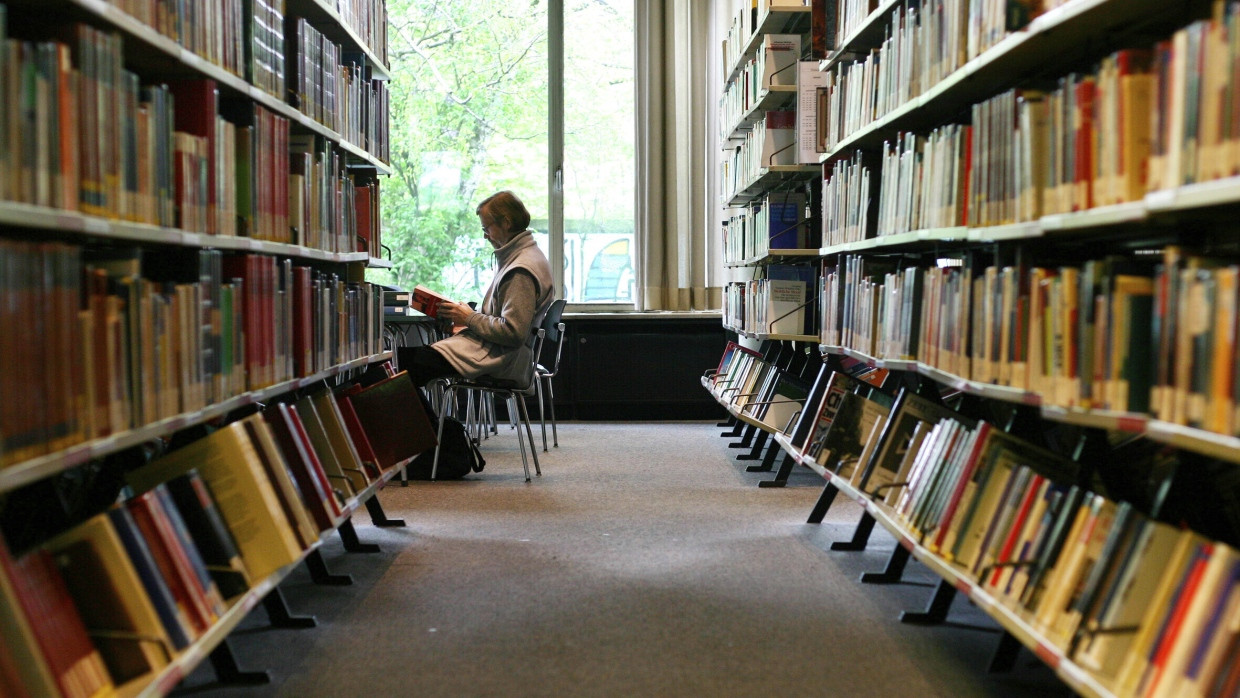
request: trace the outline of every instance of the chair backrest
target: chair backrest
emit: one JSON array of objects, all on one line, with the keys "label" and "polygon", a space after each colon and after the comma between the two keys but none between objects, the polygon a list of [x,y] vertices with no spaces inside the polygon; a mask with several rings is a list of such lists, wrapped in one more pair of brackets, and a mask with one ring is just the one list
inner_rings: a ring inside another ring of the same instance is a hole
[{"label": "chair backrest", "polygon": [[545,339],[550,342],[557,343],[560,341],[560,333],[559,329],[563,312],[566,305],[566,299],[557,299],[552,302],[545,315],[541,324],[542,329],[545,331]]}]

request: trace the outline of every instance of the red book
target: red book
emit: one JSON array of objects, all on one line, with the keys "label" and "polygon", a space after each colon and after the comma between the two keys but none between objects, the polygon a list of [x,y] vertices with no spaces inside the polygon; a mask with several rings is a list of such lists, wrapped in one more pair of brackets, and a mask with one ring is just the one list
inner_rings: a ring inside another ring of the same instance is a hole
[{"label": "red book", "polygon": [[942,552],[942,547],[963,494],[972,480],[982,452],[990,439],[990,433],[993,427],[989,422],[982,421],[977,424],[977,435],[973,443],[973,447],[966,461],[960,477],[957,481],[939,522],[934,542],[933,548]]},{"label": "red book", "polygon": [[112,682],[102,659],[90,638],[64,581],[50,554],[40,549],[28,553],[16,560],[12,559],[6,547],[0,542],[0,570],[9,580],[19,609],[13,609],[22,615],[34,636],[35,643],[49,674],[64,696],[90,696],[111,688]]},{"label": "red book", "polygon": [[369,477],[373,479],[381,474],[378,459],[351,401],[350,396],[361,390],[361,386],[355,385],[334,394],[335,399],[347,430],[361,459]]},{"label": "red book", "polygon": [[1075,170],[1073,176],[1075,194],[1072,210],[1076,211],[1092,208],[1093,202],[1094,156],[1093,135],[1096,83],[1092,77],[1086,76],[1076,86],[1076,106],[1078,118],[1076,133],[1074,155]]},{"label": "red book", "polygon": [[[1028,484],[1026,491],[1022,499],[1018,513],[1010,528],[998,554],[994,560],[995,564],[1008,562],[1024,528],[1025,522],[1034,502],[1040,495],[1040,489],[1045,478],[1040,475],[1034,475]],[[1002,576],[997,569],[991,569],[989,582],[990,586],[997,586],[999,580]]]},{"label": "red book", "polygon": [[356,251],[367,252],[373,257],[379,256],[379,249],[372,244],[371,191],[369,186],[362,185],[354,187],[357,238],[356,243]]},{"label": "red book", "polygon": [[293,315],[291,319],[293,327],[292,345],[295,376],[306,376],[314,372],[312,295],[312,273],[309,267],[294,266],[293,271]]},{"label": "red book", "polygon": [[315,452],[306,438],[298,414],[285,403],[277,403],[263,413],[288,463],[316,526],[321,531],[333,529],[341,511],[330,488],[325,474]]},{"label": "red book", "polygon": [[437,445],[436,425],[432,423],[407,372],[403,371],[393,377],[385,379],[362,389],[350,396],[355,412],[370,442],[379,466],[385,470]]},{"label": "red book", "polygon": [[196,577],[153,491],[147,491],[126,502],[128,508],[176,602],[183,618],[187,619],[195,634],[200,636],[216,620]]},{"label": "red book", "polygon": [[206,139],[206,184],[207,200],[199,203],[205,205],[207,234],[216,234],[218,230],[215,194],[218,190],[215,156],[217,139],[216,127],[219,110],[219,91],[216,82],[210,79],[172,80],[167,84],[173,96],[175,105],[174,116],[176,130]]},{"label": "red book", "polygon": [[1168,657],[1177,640],[1179,632],[1213,551],[1213,544],[1202,544],[1195,550],[1193,559],[1187,569],[1163,623],[1156,642],[1151,652],[1149,664],[1142,682],[1142,693],[1146,695],[1153,694],[1160,680]]}]

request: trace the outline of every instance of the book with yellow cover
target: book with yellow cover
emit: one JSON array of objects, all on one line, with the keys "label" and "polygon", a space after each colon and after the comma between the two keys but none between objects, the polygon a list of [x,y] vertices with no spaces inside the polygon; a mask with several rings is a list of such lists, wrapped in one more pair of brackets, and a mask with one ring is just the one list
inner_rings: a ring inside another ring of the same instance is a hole
[{"label": "book with yellow cover", "polygon": [[217,504],[242,554],[245,565],[255,580],[263,579],[282,567],[298,560],[302,550],[281,508],[280,502],[242,423],[236,422],[127,474],[127,480],[135,490],[144,491],[196,467],[215,496]]},{"label": "book with yellow cover", "polygon": [[121,684],[150,674],[167,665],[172,655],[172,644],[107,514],[99,514],[76,527],[57,536],[46,544],[63,576],[84,623],[115,682]]}]

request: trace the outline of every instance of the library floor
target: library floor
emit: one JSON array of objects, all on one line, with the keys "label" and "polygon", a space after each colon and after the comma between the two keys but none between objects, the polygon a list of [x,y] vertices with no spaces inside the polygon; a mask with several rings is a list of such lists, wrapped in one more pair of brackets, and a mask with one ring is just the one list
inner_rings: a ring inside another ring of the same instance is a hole
[{"label": "library floor", "polygon": [[985,669],[999,637],[996,625],[958,596],[946,624],[930,627],[900,624],[899,611],[924,608],[938,578],[911,562],[900,585],[860,584],[861,572],[882,569],[895,543],[878,529],[865,552],[830,552],[829,543],[850,537],[860,509],[839,499],[822,525],[804,524],[822,484],[809,470],[795,473],[787,489],[763,489],[708,423],[562,424],[559,448],[542,455],[544,476],[524,484],[514,433],[505,430],[483,443],[486,471],[468,481],[390,486],[379,494],[388,516],[405,518],[407,528],[375,529],[363,511],[355,517],[361,539],[381,545],[379,554],[345,553],[335,535],[323,550],[331,571],[353,575],[352,586],[317,586],[301,567],[281,585],[293,613],[316,615],[318,628],[273,629],[261,605],[229,639],[243,669],[267,669],[273,682],[262,687],[224,688],[206,663],[177,690],[180,695],[383,696],[1071,696],[1046,666],[1022,649],[1013,672],[989,675]]}]

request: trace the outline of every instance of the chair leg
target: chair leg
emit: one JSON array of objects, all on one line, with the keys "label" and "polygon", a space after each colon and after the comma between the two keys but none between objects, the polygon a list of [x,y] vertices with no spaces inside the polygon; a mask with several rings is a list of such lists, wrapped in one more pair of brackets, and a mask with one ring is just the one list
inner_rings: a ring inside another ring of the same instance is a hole
[{"label": "chair leg", "polygon": [[[437,443],[435,447],[435,452],[432,465],[431,481],[436,481],[438,463],[440,454],[440,446],[442,443],[446,413],[446,409],[441,409],[437,433]],[[455,397],[455,390],[450,386],[444,391],[445,405],[452,403],[449,398]]]},{"label": "chair leg", "polygon": [[544,453],[548,451],[544,400],[544,395],[541,376],[536,375],[534,381],[536,395],[538,399],[543,449]]},{"label": "chair leg", "polygon": [[[522,432],[518,428],[517,433],[519,445],[519,449],[525,474],[526,483],[531,481],[530,474],[524,439]],[[515,413],[516,405],[514,404],[518,399],[514,393],[507,393],[507,406],[510,413]],[[532,454],[535,451],[531,439],[530,450]]]},{"label": "chair leg", "polygon": [[554,394],[553,383],[551,377],[545,377],[546,383],[546,389],[545,393],[547,397],[551,420],[553,439],[553,446],[558,448],[557,420],[554,405]]},{"label": "chair leg", "polygon": [[521,416],[521,419],[524,423],[530,446],[531,455],[534,462],[536,475],[541,476],[541,470],[536,451],[530,425],[528,411],[526,407],[524,399],[519,394],[515,396]]}]

